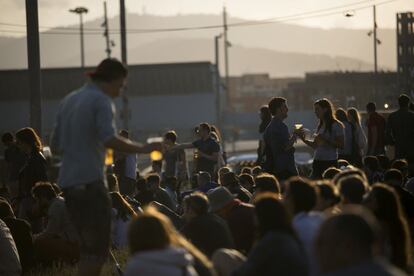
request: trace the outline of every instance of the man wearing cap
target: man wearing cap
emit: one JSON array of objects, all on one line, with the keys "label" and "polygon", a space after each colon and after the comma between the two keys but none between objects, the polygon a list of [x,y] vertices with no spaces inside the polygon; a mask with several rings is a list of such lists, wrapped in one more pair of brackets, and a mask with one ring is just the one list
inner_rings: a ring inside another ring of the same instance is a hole
[{"label": "man wearing cap", "polygon": [[130,153],[148,153],[154,150],[161,150],[161,144],[142,145],[119,136],[116,131],[115,120],[115,108],[113,99],[119,96],[127,78],[127,70],[122,63],[115,59],[108,58],[102,61],[98,66],[95,71],[88,74],[90,79],[84,86],[66,96],[61,103],[58,113],[51,143],[52,149],[62,157],[62,163],[59,174],[58,184],[63,190],[68,213],[80,237],[81,245],[81,257],[78,267],[78,275],[99,275],[102,267],[106,260],[109,253],[110,236],[111,205],[105,182],[105,152],[107,147],[118,151]]},{"label": "man wearing cap", "polygon": [[255,232],[254,221],[254,209],[253,205],[243,203],[239,200],[225,187],[218,187],[208,192],[208,197],[210,204],[210,211],[222,217],[228,224],[233,236],[236,249],[245,254],[249,252],[253,244]]},{"label": "man wearing cap", "polygon": [[211,126],[207,123],[200,123],[198,130],[198,134],[200,138],[192,143],[186,143],[171,147],[169,150],[187,149],[194,148],[198,149],[198,158],[196,164],[196,173],[203,171],[207,172],[215,179],[214,167],[217,163],[219,158],[220,146],[211,136]]}]

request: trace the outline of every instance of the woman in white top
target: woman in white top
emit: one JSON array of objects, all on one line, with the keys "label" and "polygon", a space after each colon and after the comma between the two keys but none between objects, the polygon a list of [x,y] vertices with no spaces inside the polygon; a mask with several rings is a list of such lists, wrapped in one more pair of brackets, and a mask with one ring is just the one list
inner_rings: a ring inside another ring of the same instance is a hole
[{"label": "woman in white top", "polygon": [[355,166],[360,167],[362,167],[362,155],[363,157],[366,150],[367,143],[367,139],[361,124],[361,120],[360,115],[357,109],[353,108],[349,108],[347,112],[348,114],[348,118],[350,122],[353,127],[353,144],[355,148],[353,150],[354,159],[353,161]]},{"label": "woman in white top", "polygon": [[331,167],[337,167],[338,159],[338,149],[344,149],[344,128],[342,123],[335,118],[332,104],[329,100],[324,98],[315,102],[314,107],[315,113],[319,121],[316,135],[313,141],[305,139],[304,132],[300,136],[303,142],[314,149],[314,158],[311,179],[322,179],[322,175],[325,170]]},{"label": "woman in white top", "polygon": [[127,246],[127,236],[129,224],[132,218],[136,216],[135,212],[129,203],[123,198],[119,192],[112,192],[110,193],[112,204],[112,218],[111,225],[112,247],[119,249],[126,248]]}]

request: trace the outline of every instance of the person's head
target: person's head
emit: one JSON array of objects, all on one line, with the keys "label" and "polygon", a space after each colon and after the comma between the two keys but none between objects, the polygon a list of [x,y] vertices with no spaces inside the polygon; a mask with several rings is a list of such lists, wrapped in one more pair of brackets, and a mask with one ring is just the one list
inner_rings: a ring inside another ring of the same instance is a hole
[{"label": "person's head", "polygon": [[210,125],[207,123],[201,123],[199,126],[199,130],[198,128],[200,138],[205,139],[209,138],[210,137],[211,129]]},{"label": "person's head", "polygon": [[325,98],[317,100],[314,104],[314,109],[316,117],[321,121],[326,121],[333,120],[334,116],[334,110],[333,105],[330,101],[330,100],[329,100]]},{"label": "person's head", "polygon": [[342,122],[348,122],[349,120],[347,113],[344,109],[340,108],[338,108],[335,113],[335,115],[338,120]]},{"label": "person's head", "polygon": [[275,97],[271,99],[268,105],[271,115],[278,118],[282,120],[288,117],[288,108],[286,99],[281,97]]},{"label": "person's head", "polygon": [[317,199],[317,192],[311,182],[307,180],[297,177],[293,177],[287,181],[286,188],[284,194],[284,200],[285,204],[292,215],[295,215],[302,212],[306,213],[310,211],[315,207]]},{"label": "person's head", "polygon": [[170,220],[164,215],[153,208],[147,208],[144,213],[134,217],[130,223],[128,231],[128,242],[130,254],[132,255],[144,252],[166,249],[170,247],[180,247],[186,250],[205,266],[209,269],[211,268],[211,264],[205,256],[189,242],[182,237],[175,229]]},{"label": "person's head", "polygon": [[348,168],[346,167],[350,166],[350,164],[347,160],[343,159],[339,159],[338,162],[338,167],[341,169]]},{"label": "person's head", "polygon": [[220,214],[224,214],[229,206],[234,202],[235,199],[234,195],[226,188],[221,186],[209,191],[207,194],[210,205],[209,211],[215,213]]},{"label": "person's head", "polygon": [[376,111],[376,104],[374,102],[370,102],[366,105],[366,109],[368,114],[372,113]]},{"label": "person's head", "polygon": [[411,101],[409,97],[405,94],[401,94],[398,99],[399,107],[402,108],[407,108],[408,110]]},{"label": "person's head", "polygon": [[177,139],[177,135],[175,131],[171,130],[164,134],[164,142],[168,145],[174,145],[176,143]]},{"label": "person's head", "polygon": [[225,174],[231,171],[232,170],[228,167],[224,167],[220,168],[218,172],[219,180],[219,184],[222,185],[223,185],[222,182],[223,184],[223,179],[222,179],[224,175]]},{"label": "person's head", "polygon": [[153,191],[157,190],[160,186],[161,179],[159,175],[157,174],[149,174],[146,179],[147,185],[149,189],[149,190]]},{"label": "person's head", "polygon": [[109,193],[110,195],[112,204],[112,208],[116,210],[117,214],[116,215],[117,217],[123,219],[121,220],[127,221],[131,218],[137,214],[135,212],[129,203],[125,200],[119,192],[111,192]]},{"label": "person's head", "polygon": [[338,191],[336,186],[335,186],[329,181],[324,180],[320,181],[316,181],[314,184],[319,196],[318,195],[316,206],[313,208],[318,211],[323,211],[334,206],[340,202],[340,199]]},{"label": "person's head", "polygon": [[6,200],[2,199],[0,199],[0,219],[3,220],[6,218],[14,218],[15,216],[12,208],[10,204]]},{"label": "person's head", "polygon": [[185,197],[183,201],[183,217],[186,221],[190,221],[192,219],[196,217],[202,216],[207,214],[209,210],[209,202],[207,196],[202,193],[199,192],[195,192]]},{"label": "person's head", "polygon": [[279,183],[275,176],[274,176],[270,174],[262,174],[258,176],[257,176],[255,180],[256,185],[255,188],[255,193],[256,195],[261,193],[270,192],[278,194],[281,194],[280,184]]},{"label": "person's head", "polygon": [[263,168],[262,170],[261,166],[255,166],[252,170],[252,174],[255,178],[256,177],[262,173],[263,172]]},{"label": "person's head", "polygon": [[355,175],[350,175],[339,180],[338,185],[341,198],[341,202],[345,204],[361,204],[364,196],[368,189],[368,183],[364,179],[359,176]]},{"label": "person's head", "polygon": [[135,188],[136,192],[137,193],[144,192],[144,191],[148,190],[147,180],[145,178],[141,177],[136,180]]},{"label": "person's head", "polygon": [[355,175],[360,177],[366,182],[368,182],[368,180],[364,171],[355,167],[351,167],[344,170],[343,170],[334,177],[332,181],[334,185],[338,186],[340,180],[349,176],[353,176]]},{"label": "person's head", "polygon": [[159,173],[160,174],[162,170],[162,160],[153,160],[151,164],[152,164],[152,172],[157,173]]},{"label": "person's head", "polygon": [[393,188],[383,184],[378,183],[373,185],[370,191],[365,198],[363,203],[367,208],[371,210],[380,221],[383,220],[392,221],[399,216],[402,215],[402,211],[401,206],[398,195],[395,192]]},{"label": "person's head", "polygon": [[246,189],[250,191],[252,191],[255,185],[255,180],[251,174],[240,174],[239,177],[240,185]]},{"label": "person's head", "polygon": [[228,188],[234,187],[236,187],[240,186],[240,184],[238,176],[233,172],[228,172],[223,175],[222,179],[223,183],[222,181],[221,185]]},{"label": "person's head", "polygon": [[316,117],[319,119],[318,130],[320,130],[324,124],[325,130],[326,131],[331,132],[332,128],[332,126],[335,121],[341,124],[336,118],[334,114],[334,108],[332,102],[325,98],[318,100],[314,103],[314,109]]},{"label": "person's head", "polygon": [[151,209],[135,217],[130,223],[128,233],[129,249],[131,254],[154,250],[162,250],[177,242],[175,239],[174,228],[169,219],[157,211]]},{"label": "person's head", "polygon": [[400,171],[404,179],[408,176],[409,170],[408,162],[406,160],[402,159],[398,159],[394,161],[391,166],[392,169],[396,169]]},{"label": "person's head", "polygon": [[368,211],[358,208],[358,211],[350,212],[346,212],[333,216],[327,218],[322,224],[315,238],[315,252],[317,264],[321,273],[333,273],[340,270],[372,260],[376,254],[377,248],[379,245],[379,233],[378,225],[375,218]]},{"label": "person's head", "polygon": [[390,168],[391,162],[390,164],[390,159],[385,155],[378,155],[376,156],[379,162],[380,168],[381,171],[384,172]]},{"label": "person's head", "polygon": [[250,174],[251,176],[252,172],[252,168],[250,167],[243,167],[241,170],[241,174]]},{"label": "person's head", "polygon": [[356,125],[361,125],[361,120],[360,115],[357,109],[355,108],[349,108],[347,111],[348,119],[353,123]]},{"label": "person's head", "polygon": [[201,187],[208,185],[210,182],[211,184],[211,177],[210,173],[204,171],[200,171],[197,176],[197,182],[200,188]]},{"label": "person's head", "polygon": [[6,147],[12,144],[13,144],[14,140],[13,134],[9,132],[7,132],[2,135],[2,142]]},{"label": "person's head", "polygon": [[169,176],[167,177],[166,177],[164,182],[166,187],[168,187],[172,189],[174,192],[177,189],[178,185],[178,180],[176,176]]},{"label": "person's head", "polygon": [[37,134],[34,129],[30,128],[23,128],[16,132],[16,144],[19,148],[22,151],[29,154],[33,152],[38,151],[38,152],[42,150],[42,144],[40,138]]},{"label": "person's head", "polygon": [[118,180],[115,174],[107,174],[106,176],[108,187],[108,191],[111,192],[119,192],[119,185]]},{"label": "person's head", "polygon": [[264,105],[262,106],[261,106],[259,111],[260,115],[260,118],[262,122],[267,122],[267,124],[271,121],[272,115],[270,111],[269,106],[265,105]]},{"label": "person's head", "polygon": [[404,184],[404,179],[402,174],[399,170],[395,169],[390,169],[386,171],[384,175],[384,183],[389,185],[392,186],[397,186],[402,187]]},{"label": "person's head", "polygon": [[322,174],[323,179],[332,180],[335,176],[341,172],[341,170],[335,167],[331,167],[327,169],[326,169],[323,174],[323,176]]},{"label": "person's head", "polygon": [[112,58],[107,58],[102,61],[93,72],[87,73],[92,81],[100,86],[104,93],[113,98],[118,97],[125,85],[128,72],[125,66],[121,62],[116,59]]},{"label": "person's head", "polygon": [[124,138],[127,139],[129,139],[129,131],[125,129],[123,129],[119,131],[119,135]]},{"label": "person's head", "polygon": [[376,156],[366,156],[363,161],[364,167],[365,172],[368,174],[379,171],[380,167],[379,162]]},{"label": "person's head", "polygon": [[57,197],[55,190],[54,190],[52,185],[48,182],[40,182],[36,183],[31,192],[33,197],[34,198],[39,209],[42,213],[47,213],[47,211],[50,205],[51,201]]},{"label": "person's head", "polygon": [[291,235],[295,237],[295,236],[291,221],[291,217],[283,204],[276,194],[272,193],[264,193],[256,197],[254,202],[255,208],[255,214],[257,219],[258,227],[258,234],[259,238],[261,238],[271,231],[283,232]]}]

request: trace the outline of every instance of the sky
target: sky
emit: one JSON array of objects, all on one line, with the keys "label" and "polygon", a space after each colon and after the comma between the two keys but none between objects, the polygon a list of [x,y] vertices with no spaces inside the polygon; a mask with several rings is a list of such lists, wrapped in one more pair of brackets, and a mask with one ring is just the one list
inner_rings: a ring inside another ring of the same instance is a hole
[{"label": "sky", "polygon": [[[349,4],[349,8],[334,9],[329,11],[335,13],[328,16],[292,20],[287,23],[324,28],[371,28],[373,24],[371,5],[377,4],[377,22],[379,28],[395,28],[396,12],[414,11],[414,0],[283,0],[125,0],[128,12],[141,14],[143,13],[167,16],[181,14],[220,14],[224,4],[227,8],[228,12],[231,16],[251,20],[257,20],[294,15],[325,9],[329,9]],[[90,11],[85,17],[86,21],[103,16],[103,0],[38,0],[39,10],[39,25],[44,26],[62,26],[78,24],[79,17],[67,11],[71,8],[82,6],[87,7]],[[12,31],[18,30],[22,32],[24,28],[4,25],[4,23],[19,24],[25,24],[25,0],[0,0],[1,7],[0,12],[0,34],[7,34],[1,31],[7,30],[9,35],[13,35]],[[113,16],[119,14],[119,0],[107,0],[109,16]],[[348,18],[343,15],[349,10],[354,16]]]}]

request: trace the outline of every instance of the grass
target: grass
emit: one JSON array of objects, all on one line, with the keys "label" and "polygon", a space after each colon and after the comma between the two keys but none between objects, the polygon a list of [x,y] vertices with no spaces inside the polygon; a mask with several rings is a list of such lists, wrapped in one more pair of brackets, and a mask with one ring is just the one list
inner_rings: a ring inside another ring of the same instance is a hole
[{"label": "grass", "polygon": [[[76,275],[77,269],[77,265],[63,264],[57,264],[53,266],[46,268],[39,268],[26,275],[31,276],[53,276],[57,275],[62,276],[69,276]],[[114,255],[116,259],[120,264],[122,269],[124,269],[128,258],[128,253],[126,249],[122,251],[113,251]],[[104,266],[101,275],[118,275],[114,274],[115,266],[110,257],[107,262]]]}]

